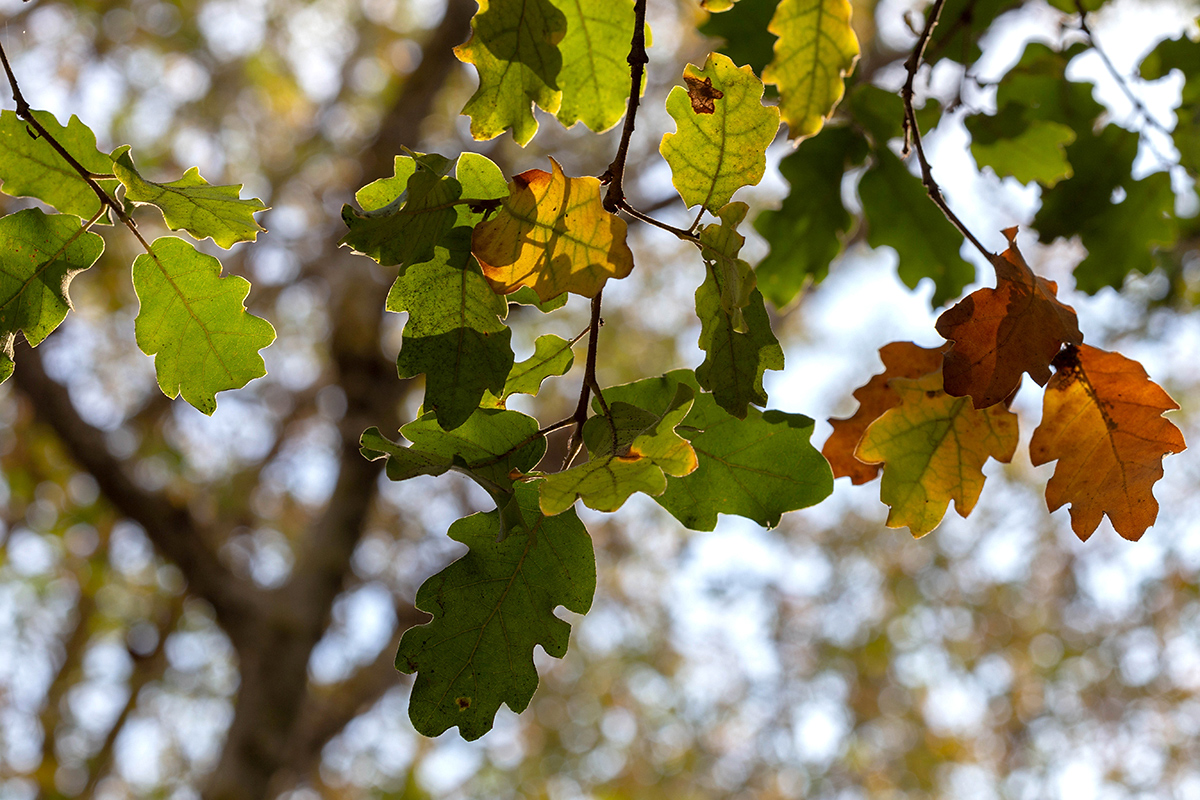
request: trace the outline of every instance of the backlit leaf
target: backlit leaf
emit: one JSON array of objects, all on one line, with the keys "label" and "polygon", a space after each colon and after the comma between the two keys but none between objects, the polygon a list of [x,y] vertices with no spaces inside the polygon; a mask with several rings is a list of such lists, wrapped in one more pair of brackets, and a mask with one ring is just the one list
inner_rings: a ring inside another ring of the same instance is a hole
[{"label": "backlit leaf", "polygon": [[1125,357],[1085,345],[1066,349],[1053,363],[1056,371],[1045,389],[1042,422],[1034,432],[1029,452],[1034,466],[1058,460],[1045,494],[1051,512],[1070,502],[1072,529],[1085,541],[1107,514],[1118,533],[1135,542],[1157,518],[1158,506],[1151,489],[1163,475],[1162,457],[1186,449],[1181,432],[1161,414],[1179,407],[1157,384],[1151,382],[1140,364]]},{"label": "backlit leaf", "polygon": [[954,344],[945,357],[943,372],[946,393],[957,397],[970,396],[976,408],[984,408],[1002,401],[1018,388],[1022,374],[1027,372],[1038,384],[1044,386],[1051,376],[1050,363],[1065,344],[1081,344],[1083,339],[1074,309],[1056,299],[1056,283],[1034,275],[1016,246],[1016,227],[1003,231],[1010,245],[1004,253],[991,259],[997,275],[997,287],[979,289],[942,314],[936,322],[937,331]]},{"label": "backlit leaf", "polygon": [[876,478],[881,468],[879,463],[867,463],[855,457],[855,451],[867,428],[886,411],[900,404],[900,397],[889,383],[895,378],[915,379],[940,369],[946,348],[924,348],[910,342],[892,342],[879,349],[880,357],[884,365],[884,372],[874,376],[863,386],[854,391],[853,396],[859,403],[859,408],[851,417],[844,419],[830,419],[833,430],[822,449],[822,455],[828,460],[835,478],[850,477],[853,484],[858,485],[866,483]]},{"label": "backlit leaf", "polygon": [[623,278],[633,269],[633,256],[626,242],[626,222],[602,208],[599,181],[593,177],[571,178],[564,175],[559,164],[551,159],[553,173],[535,169],[516,175],[509,184],[509,195],[495,214],[475,227],[472,248],[495,292],[506,295],[522,286],[531,286],[543,302],[569,292],[592,298],[610,277]]},{"label": "backlit leaf", "polygon": [[727,56],[710,52],[702,71],[689,64],[683,73],[689,89],[675,86],[667,98],[666,109],[676,123],[677,132],[663,135],[660,152],[671,167],[674,183],[688,207],[700,205],[714,213],[726,204],[740,187],[758,184],[765,171],[765,153],[779,127],[779,110],[762,105],[763,84],[749,67],[737,67]]},{"label": "backlit leaf", "polygon": [[779,37],[775,44],[773,61],[763,70],[763,82],[778,86],[782,118],[788,123],[790,139],[800,139],[817,134],[844,94],[844,77],[851,72],[859,54],[857,38],[850,24],[851,6],[849,0],[780,0],[768,29]]},{"label": "backlit leaf", "polygon": [[537,395],[542,381],[547,378],[567,374],[574,362],[573,343],[553,334],[546,334],[538,337],[535,343],[535,353],[527,359],[514,365],[509,373],[502,392],[499,396],[489,393],[485,395],[484,406],[503,407],[508,397],[518,393]]},{"label": "backlit leaf", "polygon": [[153,241],[150,253],[138,256],[133,263],[133,284],[141,306],[134,323],[138,347],[148,355],[154,355],[158,384],[168,398],[180,397],[207,415],[216,409],[215,392],[242,387],[251,380],[265,374],[264,362],[258,351],[273,342],[276,333],[268,321],[249,314],[242,304],[250,290],[249,282],[238,276],[221,277],[221,264],[217,259],[197,251],[190,243],[170,235]]},{"label": "backlit leaf", "polygon": [[1115,125],[1108,125],[1097,135],[1080,136],[1066,151],[1075,174],[1042,193],[1042,205],[1035,216],[1032,225],[1039,233],[1040,242],[1048,243],[1059,237],[1068,238],[1077,234],[1092,220],[1110,209],[1114,191],[1130,181],[1132,166],[1138,147],[1138,135]]},{"label": "backlit leaf", "polygon": [[38,209],[26,209],[0,218],[0,382],[7,378],[13,368],[15,335],[20,330],[30,345],[37,346],[62,322],[71,306],[67,288],[74,276],[93,265],[104,249],[104,240],[96,234],[83,230],[80,218],[70,215],[47,215]]},{"label": "backlit leaf", "polygon": [[185,230],[197,239],[211,237],[218,246],[228,249],[237,242],[254,241],[258,233],[264,229],[256,222],[253,215],[268,208],[258,199],[239,199],[241,184],[212,186],[201,177],[197,168],[191,168],[178,180],[167,183],[147,182],[137,171],[129,155],[129,146],[122,146],[113,153],[113,171],[124,186],[126,200],[141,205],[155,205],[161,212],[168,227],[173,230]]},{"label": "backlit leaf", "polygon": [[461,112],[471,117],[471,134],[477,140],[492,139],[511,126],[514,138],[521,145],[527,144],[537,131],[538,125],[531,111],[534,103],[549,113],[558,112],[562,96],[558,79],[564,63],[558,45],[567,33],[567,18],[550,0],[479,0],[479,8],[472,22],[472,32],[468,41],[456,48],[455,53],[460,60],[475,66],[479,76],[479,86]]},{"label": "backlit leaf", "polygon": [[607,130],[619,121],[625,112],[629,91],[629,67],[626,58],[635,20],[633,0],[606,0],[599,2],[584,0],[550,0],[566,18],[566,34],[559,44],[562,62],[557,82],[563,96],[556,116],[564,126],[571,127],[578,119],[596,133]]},{"label": "backlit leaf", "polygon": [[1014,177],[1023,183],[1038,182],[1047,187],[1053,187],[1059,180],[1071,177],[1073,171],[1066,154],[1066,147],[1076,139],[1076,132],[1062,123],[1026,117],[1024,104],[1011,103],[994,116],[977,115],[966,118],[966,126],[972,137],[971,151],[979,167],[989,167],[1000,177]]},{"label": "backlit leaf", "polygon": [[738,0],[738,4],[725,13],[713,14],[698,30],[707,37],[722,39],[723,43],[717,50],[726,55],[736,64],[750,66],[756,74],[762,74],[763,70],[772,59],[776,37],[767,28],[775,12],[779,0]]},{"label": "backlit leaf", "polygon": [[908,527],[917,538],[933,530],[943,518],[951,499],[960,516],[966,517],[974,507],[984,484],[983,466],[989,457],[1008,463],[1014,453],[1018,439],[1017,417],[1002,404],[977,411],[968,398],[955,398],[943,393],[941,372],[933,372],[916,379],[894,378],[889,385],[899,398],[901,404],[886,411],[866,429],[855,455],[864,462],[884,462],[880,497],[890,508],[887,527]]},{"label": "backlit leaf", "polygon": [[[97,195],[51,145],[41,136],[34,137],[28,124],[9,109],[0,112],[0,180],[4,194],[17,197],[35,197],[63,213],[90,219],[100,210],[101,204]],[[113,169],[112,159],[98,150],[95,134],[73,114],[65,128],[47,111],[33,111],[34,118],[83,166],[95,174],[110,174]],[[97,181],[105,190],[110,192],[118,185],[114,179]]]},{"label": "backlit leaf", "polygon": [[1175,197],[1169,173],[1159,172],[1125,184],[1126,195],[1120,203],[1110,205],[1100,214],[1086,221],[1080,232],[1083,244],[1089,255],[1075,268],[1076,288],[1093,294],[1106,286],[1120,288],[1131,272],[1151,273],[1156,265],[1153,253],[1157,247],[1174,245],[1178,234],[1178,224],[1174,214]]},{"label": "backlit leaf", "polygon": [[801,142],[795,151],[779,164],[780,173],[793,187],[779,210],[765,211],[755,221],[755,228],[767,241],[771,251],[755,268],[758,286],[767,299],[779,309],[789,304],[809,281],[819,282],[827,275],[830,263],[842,248],[841,238],[850,228],[852,218],[842,203],[841,184],[847,166],[861,162],[866,155],[866,144],[863,138],[849,127],[827,128],[821,135]]},{"label": "backlit leaf", "polygon": [[875,150],[876,163],[861,179],[859,191],[868,228],[867,241],[873,247],[892,246],[899,256],[898,275],[909,288],[915,288],[924,277],[935,282],[931,305],[936,307],[957,296],[975,277],[974,268],[960,256],[962,237],[929,199],[920,179],[910,173],[903,163],[886,147]]},{"label": "backlit leaf", "polygon": [[528,528],[497,541],[501,528],[499,511],[476,514],[455,522],[448,531],[449,537],[468,546],[470,552],[425,582],[417,593],[415,607],[435,616],[430,623],[409,629],[402,637],[395,662],[400,672],[416,673],[408,711],[414,727],[424,736],[435,736],[456,725],[465,740],[475,740],[490,730],[501,702],[517,713],[525,709],[539,684],[532,651],[539,644],[548,655],[562,658],[568,646],[570,625],[553,614],[558,605],[580,614],[589,610],[597,581],[591,539],[573,511],[546,518],[539,512],[536,488],[518,486],[516,499]]},{"label": "backlit leaf", "polygon": [[666,489],[666,475],[683,476],[697,468],[696,454],[690,444],[674,431],[692,407],[694,391],[681,383],[669,401],[656,408],[646,410],[619,400],[609,404],[614,422],[602,415],[591,417],[584,428],[584,438],[590,453],[589,461],[561,472],[548,475],[540,482],[540,506],[544,514],[555,515],[569,509],[578,497],[590,508],[600,511],[615,511],[635,492],[640,491],[652,496],[660,494]]}]

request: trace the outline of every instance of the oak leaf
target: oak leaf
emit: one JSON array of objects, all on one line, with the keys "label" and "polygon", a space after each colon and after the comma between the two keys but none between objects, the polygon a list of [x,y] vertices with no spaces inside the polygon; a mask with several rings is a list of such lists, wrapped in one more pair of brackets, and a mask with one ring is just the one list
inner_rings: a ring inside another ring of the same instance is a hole
[{"label": "oak leaf", "polygon": [[960,516],[966,517],[974,507],[986,479],[981,469],[989,457],[1008,463],[1014,453],[1018,440],[1017,416],[1000,403],[984,410],[975,409],[967,398],[955,398],[942,391],[942,377],[939,370],[916,379],[896,378],[889,384],[901,401],[868,426],[856,451],[856,457],[866,462],[885,462],[880,497],[890,508],[887,527],[907,526],[915,537],[924,536],[940,523],[952,499]]},{"label": "oak leaf", "polygon": [[955,397],[970,396],[976,408],[985,408],[1002,401],[1019,387],[1022,374],[1026,372],[1041,386],[1051,378],[1050,364],[1063,345],[1083,343],[1074,309],[1056,299],[1057,284],[1033,274],[1018,249],[1015,241],[1017,230],[1014,226],[1004,231],[1010,246],[1002,255],[989,257],[997,275],[997,286],[976,291],[942,314],[936,322],[936,331],[954,344],[946,354],[943,368],[946,393]]},{"label": "oak leaf", "polygon": [[508,294],[529,285],[543,302],[569,292],[593,298],[609,277],[624,278],[633,269],[633,258],[626,241],[627,223],[602,208],[599,180],[590,177],[568,178],[551,158],[552,172],[534,169],[515,176],[509,184],[509,194],[493,217],[475,226],[472,249],[492,287],[498,294]]},{"label": "oak leaf", "polygon": [[1136,541],[1157,518],[1158,506],[1152,492],[1153,484],[1163,476],[1162,456],[1183,451],[1186,445],[1179,429],[1160,415],[1165,411],[1180,408],[1162,388],[1150,381],[1142,365],[1119,354],[1081,345],[1065,349],[1054,361],[1055,373],[1045,389],[1042,422],[1035,431],[1030,445],[1031,461],[1035,466],[1058,460],[1055,471],[1046,488],[1046,500],[1051,512],[1070,502],[1071,527],[1082,540],[1088,539],[1106,513],[1122,537]]},{"label": "oak leaf", "polygon": [[822,454],[828,461],[835,477],[850,477],[853,484],[858,485],[866,483],[877,477],[882,465],[876,463],[867,463],[855,457],[855,450],[869,425],[890,409],[900,404],[900,397],[889,383],[895,378],[917,378],[939,369],[945,348],[924,348],[910,342],[892,342],[879,349],[885,371],[874,376],[863,386],[854,391],[853,396],[860,403],[859,408],[850,418],[829,420],[834,430],[822,449]]}]

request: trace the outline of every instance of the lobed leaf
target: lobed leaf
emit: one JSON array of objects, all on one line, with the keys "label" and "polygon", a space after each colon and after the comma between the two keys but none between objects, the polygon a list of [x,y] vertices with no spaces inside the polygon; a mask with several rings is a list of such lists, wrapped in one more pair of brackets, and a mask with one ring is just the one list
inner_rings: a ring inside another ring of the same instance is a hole
[{"label": "lobed leaf", "polygon": [[259,199],[238,199],[242,184],[212,186],[201,177],[197,168],[192,167],[179,180],[162,184],[144,180],[137,171],[129,154],[129,146],[122,146],[112,153],[112,169],[124,186],[126,200],[139,205],[154,205],[160,210],[168,227],[173,230],[185,230],[197,239],[212,238],[217,245],[227,249],[239,241],[254,241],[258,233],[264,230],[254,219],[254,213],[268,209]]},{"label": "lobed leaf", "polygon": [[416,730],[426,736],[435,736],[456,725],[465,740],[475,740],[491,729],[501,702],[516,712],[524,711],[539,684],[532,651],[539,644],[551,657],[562,658],[568,646],[570,625],[553,614],[558,605],[583,615],[590,608],[597,580],[591,539],[573,511],[546,518],[539,513],[536,488],[517,486],[516,502],[528,528],[497,540],[501,527],[499,511],[476,514],[454,522],[447,535],[470,548],[467,554],[425,582],[417,593],[415,607],[433,615],[433,621],[404,632],[395,660],[398,671],[416,674],[409,705],[409,716]]},{"label": "lobed leaf", "polygon": [[664,134],[659,150],[672,169],[673,182],[688,207],[699,205],[713,213],[726,204],[737,190],[744,186],[758,184],[765,171],[765,153],[779,128],[779,110],[762,104],[763,84],[749,67],[738,67],[727,56],[710,52],[702,70],[689,63],[683,72],[688,88],[674,87],[667,98],[666,110],[676,122],[677,132]]},{"label": "lobed leaf", "polygon": [[0,218],[0,383],[13,372],[15,335],[19,330],[31,346],[37,346],[61,323],[72,306],[68,294],[69,284],[76,274],[92,266],[103,252],[105,242],[97,234],[84,230],[80,218],[70,215],[47,215],[38,209],[27,209]]},{"label": "lobed leaf", "polygon": [[1088,539],[1106,513],[1118,534],[1135,542],[1155,520],[1159,509],[1151,488],[1163,476],[1162,459],[1166,454],[1182,452],[1186,446],[1178,428],[1160,415],[1179,406],[1156,384],[1151,381],[1140,364],[1121,355],[1084,345],[1065,349],[1054,361],[1055,372],[1045,389],[1042,421],[1031,439],[1030,456],[1035,466],[1058,460],[1045,492],[1051,512],[1070,502],[1071,527],[1082,540]]},{"label": "lobed leaf", "polygon": [[980,167],[990,167],[998,177],[1014,177],[1022,183],[1038,182],[1047,187],[1053,187],[1058,181],[1072,176],[1073,169],[1067,158],[1066,147],[1076,139],[1076,132],[1065,124],[1043,119],[1029,119],[1025,112],[1025,103],[1010,103],[997,114],[991,116],[977,115],[966,118],[966,126],[971,135],[971,153]]},{"label": "lobed leaf", "polygon": [[[101,210],[101,201],[95,192],[43,137],[31,135],[31,127],[12,110],[2,110],[0,114],[0,178],[3,193],[16,197],[35,197],[63,213],[90,219]],[[73,114],[64,128],[50,112],[33,111],[34,118],[85,168],[95,174],[110,174],[113,168],[112,159],[98,150],[95,134]],[[98,180],[99,185],[111,194],[118,183],[110,178]]]},{"label": "lobed leaf", "polygon": [[471,117],[471,134],[477,140],[492,139],[511,127],[514,139],[523,146],[532,139],[538,127],[531,108],[535,103],[550,114],[558,111],[562,97],[558,80],[564,63],[558,45],[567,33],[567,17],[549,0],[479,0],[479,8],[471,23],[472,31],[468,41],[454,49],[461,62],[475,65],[479,78],[479,86],[461,112]]},{"label": "lobed leaf", "polygon": [[580,120],[596,133],[603,132],[614,126],[624,116],[629,92],[629,67],[626,57],[635,20],[633,0],[606,0],[602,2],[587,2],[583,0],[550,0],[566,19],[566,32],[558,46],[563,61],[557,84],[561,90],[561,103],[556,116],[564,126],[569,127]]},{"label": "lobed leaf", "polygon": [[1034,275],[1016,246],[1016,227],[1004,230],[1010,246],[1002,255],[991,257],[997,278],[997,287],[979,289],[942,314],[935,325],[940,335],[954,343],[945,356],[943,369],[946,394],[957,397],[970,396],[976,408],[984,408],[1000,402],[1017,390],[1023,373],[1027,373],[1041,386],[1051,378],[1050,364],[1065,344],[1082,344],[1083,336],[1079,329],[1075,310],[1056,299],[1056,283]]},{"label": "lobed leaf", "polygon": [[940,369],[946,347],[924,348],[910,342],[892,342],[879,349],[880,357],[884,365],[884,372],[874,376],[865,385],[853,391],[853,396],[859,403],[859,408],[851,417],[844,419],[830,419],[833,430],[822,449],[822,455],[828,460],[835,478],[849,477],[854,485],[861,485],[877,477],[881,468],[880,464],[864,462],[856,457],[855,452],[867,428],[886,411],[900,404],[900,397],[890,384],[894,378],[916,379]]},{"label": "lobed leaf", "polygon": [[1139,68],[1141,76],[1147,80],[1157,80],[1176,70],[1182,74],[1184,81],[1180,105],[1176,110],[1176,123],[1171,135],[1180,155],[1180,164],[1194,176],[1200,172],[1200,79],[1200,44],[1184,37],[1162,41],[1144,58]]},{"label": "lobed leaf", "polygon": [[858,40],[850,24],[851,8],[850,0],[780,0],[767,30],[779,37],[774,46],[774,58],[762,72],[763,82],[778,86],[782,118],[788,123],[790,139],[798,140],[817,134],[844,94],[844,77],[852,71],[859,54]]},{"label": "lobed leaf", "polygon": [[485,394],[484,405],[490,407],[503,407],[510,396],[517,393],[537,395],[541,384],[545,379],[566,374],[574,364],[573,342],[552,334],[547,334],[538,337],[535,343],[535,353],[527,359],[514,365],[509,373],[502,392],[498,395],[490,393]]},{"label": "lobed leaf", "polygon": [[590,177],[570,178],[564,175],[558,163],[551,159],[553,173],[532,169],[516,176],[509,184],[509,195],[494,215],[476,226],[471,247],[493,289],[500,294],[513,293],[522,286],[530,286],[544,303],[568,291],[592,298],[610,277],[623,278],[633,269],[633,258],[626,241],[627,223],[602,208],[599,180]]},{"label": "lobed leaf", "polygon": [[1018,439],[1017,416],[1000,404],[978,411],[967,398],[954,398],[942,391],[942,373],[934,371],[917,379],[895,378],[888,384],[900,399],[899,405],[888,410],[868,426],[854,455],[864,462],[884,462],[880,497],[890,508],[886,524],[891,528],[907,526],[916,538],[933,530],[941,521],[952,499],[960,516],[967,517],[977,501],[985,480],[981,469],[989,457],[1007,463],[1014,454]]},{"label": "lobed leaf", "polygon": [[249,281],[237,276],[220,277],[221,265],[217,259],[197,251],[191,244],[177,237],[165,236],[152,242],[150,252],[137,257],[133,265],[133,284],[141,306],[134,325],[138,347],[147,355],[154,355],[158,385],[168,398],[181,397],[204,414],[212,414],[216,407],[215,392],[241,387],[266,373],[264,362],[258,351],[273,342],[276,333],[268,321],[247,313],[243,303],[250,289]]}]

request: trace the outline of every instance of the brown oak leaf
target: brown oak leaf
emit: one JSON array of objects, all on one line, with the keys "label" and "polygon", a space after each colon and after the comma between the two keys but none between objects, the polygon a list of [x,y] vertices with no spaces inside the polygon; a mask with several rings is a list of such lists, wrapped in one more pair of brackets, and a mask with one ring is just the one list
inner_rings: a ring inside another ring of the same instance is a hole
[{"label": "brown oak leaf", "polygon": [[1074,310],[1056,299],[1056,283],[1035,275],[1026,263],[1015,243],[1017,227],[1004,230],[1010,246],[1002,255],[990,257],[997,276],[997,286],[976,291],[942,314],[936,324],[937,331],[954,344],[945,357],[943,370],[945,391],[952,396],[970,396],[975,408],[984,408],[998,403],[1014,392],[1020,384],[1022,373],[1028,372],[1037,383],[1044,386],[1051,376],[1050,363],[1065,344],[1081,344],[1083,340]]},{"label": "brown oak leaf", "polygon": [[1055,374],[1045,389],[1042,424],[1035,430],[1029,449],[1034,466],[1058,460],[1055,471],[1046,488],[1046,501],[1051,512],[1070,502],[1071,527],[1082,540],[1088,539],[1106,513],[1119,534],[1135,542],[1157,518],[1158,504],[1152,493],[1153,484],[1163,476],[1162,457],[1186,449],[1181,431],[1160,414],[1179,407],[1163,389],[1149,379],[1141,364],[1118,354],[1082,345],[1069,347],[1054,359]]},{"label": "brown oak leaf", "polygon": [[868,383],[853,392],[853,396],[861,404],[855,414],[846,419],[831,419],[834,430],[821,451],[831,466],[835,477],[850,477],[853,484],[858,485],[872,481],[878,474],[882,466],[877,463],[866,463],[854,457],[855,451],[867,427],[886,411],[900,404],[900,397],[888,384],[894,377],[915,379],[939,369],[945,347],[928,349],[909,342],[891,342],[880,349],[880,355],[885,367],[884,372],[872,377]]}]

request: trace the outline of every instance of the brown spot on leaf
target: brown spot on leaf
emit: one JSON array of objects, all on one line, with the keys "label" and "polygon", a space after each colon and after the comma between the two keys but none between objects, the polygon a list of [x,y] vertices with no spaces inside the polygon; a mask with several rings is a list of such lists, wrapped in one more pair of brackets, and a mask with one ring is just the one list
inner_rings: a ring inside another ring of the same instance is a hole
[{"label": "brown spot on leaf", "polygon": [[706,77],[702,80],[696,77],[684,74],[684,78],[688,86],[688,95],[694,112],[698,114],[713,114],[715,110],[715,100],[724,98],[724,93],[713,87],[711,78]]},{"label": "brown spot on leaf", "polygon": [[471,706],[472,698],[463,696],[465,697],[458,697],[455,702],[460,712],[467,710]]}]

